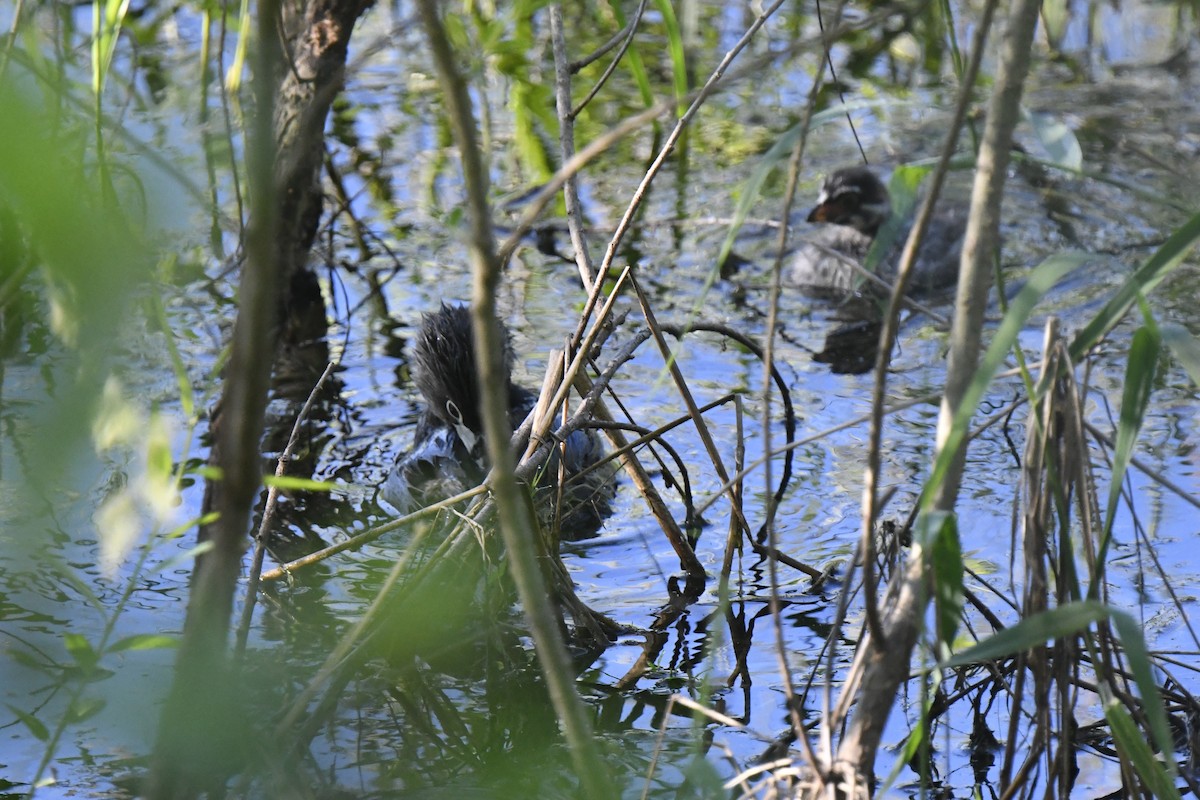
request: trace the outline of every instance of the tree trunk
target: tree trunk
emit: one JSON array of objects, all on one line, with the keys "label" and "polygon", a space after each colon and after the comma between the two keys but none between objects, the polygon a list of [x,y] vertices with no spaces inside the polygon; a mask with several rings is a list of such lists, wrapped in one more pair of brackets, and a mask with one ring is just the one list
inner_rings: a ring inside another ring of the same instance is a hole
[{"label": "tree trunk", "polygon": [[251,215],[231,355],[222,396],[213,417],[210,462],[222,470],[223,480],[208,483],[204,510],[218,512],[218,520],[200,529],[199,540],[211,542],[211,549],[197,559],[173,687],[164,708],[146,795],[152,798],[192,798],[206,791],[219,793],[228,775],[237,770],[253,743],[237,698],[239,689],[228,659],[228,635],[233,597],[246,544],[250,509],[261,484],[260,439],[277,341],[289,348],[314,338],[308,321],[318,317],[323,332],[324,308],[312,274],[305,265],[321,214],[320,170],[323,157],[323,131],[330,104],[342,85],[347,47],[354,23],[369,4],[363,0],[313,0],[294,16],[284,14],[293,61],[283,69],[275,20],[281,19],[277,3],[259,2],[254,90],[257,115],[249,137]]}]

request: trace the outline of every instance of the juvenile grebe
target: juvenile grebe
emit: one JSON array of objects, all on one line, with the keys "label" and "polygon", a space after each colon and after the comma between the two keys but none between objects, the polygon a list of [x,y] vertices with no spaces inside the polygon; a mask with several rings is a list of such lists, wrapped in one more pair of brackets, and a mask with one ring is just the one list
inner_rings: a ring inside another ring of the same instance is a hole
[{"label": "juvenile grebe", "polygon": [[[476,486],[486,477],[488,467],[480,412],[482,393],[478,382],[470,308],[443,304],[438,311],[425,315],[414,343],[414,381],[426,405],[419,418],[410,450],[400,456],[381,489],[382,498],[405,514]],[[534,496],[540,517],[552,519],[561,457],[565,478],[562,495],[561,533],[564,540],[592,536],[609,513],[613,487],[613,468],[604,465],[573,481],[581,472],[601,460],[604,448],[593,430],[577,430],[568,435],[547,464]],[[512,352],[507,329],[497,322],[504,347],[504,370],[510,425],[517,428],[537,402],[537,394],[511,381]]]}]

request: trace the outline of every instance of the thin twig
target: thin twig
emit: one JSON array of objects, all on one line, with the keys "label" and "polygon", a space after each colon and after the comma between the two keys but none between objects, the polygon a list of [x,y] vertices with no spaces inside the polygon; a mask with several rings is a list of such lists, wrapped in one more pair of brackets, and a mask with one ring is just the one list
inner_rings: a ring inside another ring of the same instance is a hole
[{"label": "thin twig", "polygon": [[[277,485],[270,485],[256,536],[252,561],[248,577],[240,624],[238,628],[234,653],[235,662],[240,662],[244,655],[250,625],[253,615],[267,542],[275,514],[279,490]],[[337,365],[336,361],[330,361],[316,382],[307,399],[297,415],[288,442],[279,456],[275,472],[277,478],[283,477],[293,453],[299,442],[302,426],[323,386]]]},{"label": "thin twig", "polygon": [[898,270],[883,323],[876,360],[872,399],[872,414],[862,500],[861,544],[864,558],[864,569],[866,617],[871,635],[879,638],[878,647],[886,649],[877,603],[878,586],[874,569],[874,529],[878,506],[877,485],[881,461],[883,429],[883,408],[886,393],[887,373],[899,327],[899,310],[912,279],[918,249],[932,220],[934,209],[952,158],[956,152],[958,139],[971,99],[996,5],[995,0],[991,0],[985,4],[981,19],[976,29],[972,52],[966,75],[962,79],[952,120],[937,164],[931,176],[931,182],[900,257]]},{"label": "thin twig", "polygon": [[482,409],[486,447],[492,466],[491,478],[500,531],[508,556],[507,563],[523,607],[549,693],[585,796],[597,800],[605,800],[615,794],[612,782],[592,734],[592,727],[576,689],[570,660],[553,609],[546,599],[546,582],[539,567],[534,540],[527,533],[534,525],[527,503],[522,503],[511,456],[505,369],[495,321],[495,291],[503,261],[499,258],[491,225],[487,171],[478,143],[470,95],[458,67],[458,57],[450,47],[436,0],[420,0],[419,10],[443,92],[446,110],[461,157],[470,229],[470,248],[473,274],[472,317],[476,359],[485,400]]},{"label": "thin twig", "polygon": [[613,73],[630,46],[633,40],[647,5],[647,0],[641,0],[624,32],[624,37],[620,44],[620,49],[602,74],[582,101],[569,111],[569,119],[573,121],[594,98]]},{"label": "thin twig", "polygon": [[[562,162],[568,162],[575,153],[574,124],[575,114],[571,110],[571,93],[570,72],[566,64],[567,60],[561,3],[553,3],[549,9],[553,51],[555,62],[555,91],[560,133],[559,139]],[[568,227],[576,262],[585,291],[590,294],[596,278],[586,240],[583,234],[583,209],[578,196],[577,175],[571,174],[563,185],[563,194]]]}]

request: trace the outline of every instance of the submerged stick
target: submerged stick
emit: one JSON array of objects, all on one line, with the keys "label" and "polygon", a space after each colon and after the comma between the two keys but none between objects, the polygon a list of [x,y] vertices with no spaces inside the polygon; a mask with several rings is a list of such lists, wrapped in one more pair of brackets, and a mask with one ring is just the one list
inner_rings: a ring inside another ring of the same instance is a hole
[{"label": "submerged stick", "polygon": [[[241,659],[244,653],[250,625],[253,615],[270,526],[274,519],[279,490],[275,484],[269,488],[258,532],[255,537],[255,545],[247,583],[242,615],[237,632],[234,654],[236,659]],[[331,360],[318,379],[304,404],[297,415],[286,446],[279,456],[275,472],[276,477],[284,477],[288,464],[300,438],[302,424],[307,417],[321,389],[337,364]]]}]

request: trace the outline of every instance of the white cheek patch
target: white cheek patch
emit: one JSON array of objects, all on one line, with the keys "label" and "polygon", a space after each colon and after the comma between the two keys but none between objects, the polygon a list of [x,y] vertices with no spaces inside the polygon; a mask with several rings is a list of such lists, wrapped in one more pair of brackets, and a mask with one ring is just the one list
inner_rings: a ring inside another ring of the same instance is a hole
[{"label": "white cheek patch", "polygon": [[478,441],[479,437],[464,423],[462,413],[455,403],[451,400],[447,400],[445,405],[447,412],[454,424],[454,427],[459,437],[469,452],[473,452]]}]

